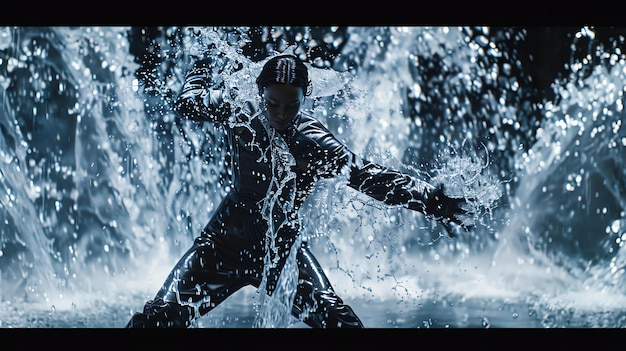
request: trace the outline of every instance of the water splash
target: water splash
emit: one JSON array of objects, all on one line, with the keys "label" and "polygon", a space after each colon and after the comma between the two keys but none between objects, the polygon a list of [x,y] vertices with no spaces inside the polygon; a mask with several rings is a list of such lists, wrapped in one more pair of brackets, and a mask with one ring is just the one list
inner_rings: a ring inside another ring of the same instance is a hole
[{"label": "water splash", "polygon": [[[258,312],[254,326],[259,327],[286,327],[290,325],[291,307],[294,300],[298,281],[298,273],[296,259],[296,254],[302,240],[301,237],[295,238],[278,238],[277,233],[282,227],[289,232],[289,227],[297,227],[300,223],[292,223],[298,220],[294,211],[294,205],[296,189],[296,174],[290,169],[297,164],[285,142],[275,129],[271,128],[267,120],[263,117],[261,121],[270,138],[270,149],[272,165],[272,182],[264,199],[261,211],[264,218],[268,224],[268,228],[265,234],[265,249],[263,277],[259,288],[260,294],[260,299],[256,308]],[[280,265],[281,255],[288,255],[273,293],[270,298],[264,293],[273,269]],[[280,246],[284,246],[285,241],[290,243],[291,247],[287,253],[280,253]]]},{"label": "water splash", "polygon": [[465,226],[472,227],[479,225],[489,225],[493,218],[493,213],[503,195],[502,181],[492,172],[488,153],[484,153],[484,162],[480,157],[476,149],[468,149],[463,143],[461,151],[449,146],[437,157],[437,163],[431,171],[433,175],[429,180],[434,184],[445,184],[444,190],[447,195],[454,198],[462,198],[466,200],[464,208],[469,213],[461,217],[461,221]]},{"label": "water splash", "polygon": [[[452,240],[439,240],[441,228],[417,213],[377,205],[335,181],[322,181],[302,209],[304,234],[343,300],[367,306],[357,311],[368,323],[388,326],[383,316],[367,316],[367,310],[406,311],[390,319],[406,326],[435,326],[447,311],[455,311],[445,325],[482,327],[483,316],[491,325],[570,326],[624,326],[623,302],[625,219],[623,96],[626,70],[622,53],[605,50],[593,54],[608,65],[572,64],[572,75],[556,88],[561,101],[541,104],[542,124],[527,120],[520,81],[506,72],[507,65],[490,64],[508,59],[496,42],[488,41],[488,29],[439,27],[349,27],[332,70],[312,69],[315,91],[306,106],[355,152],[380,163],[447,181],[450,189],[478,201],[470,204],[484,216],[470,219],[483,225]],[[192,60],[205,55],[214,58],[216,79],[240,88],[241,98],[257,96],[253,85],[242,85],[259,71],[263,61],[251,61],[240,49],[250,43],[246,27],[172,28],[164,30],[160,60],[154,71],[154,87],[137,78],[138,57],[129,53],[128,28],[30,28],[0,27],[1,75],[3,110],[0,116],[0,212],[2,245],[0,252],[2,326],[38,326],[25,308],[43,305],[43,324],[76,326],[76,321],[61,316],[68,311],[99,311],[88,326],[103,322],[103,314],[112,318],[107,326],[123,325],[134,311],[157,290],[174,262],[198,234],[230,184],[223,162],[228,152],[221,140],[221,131],[208,124],[177,123],[168,106]],[[269,299],[263,301],[276,310],[255,309],[256,326],[291,325],[280,302]],[[277,296],[288,296],[292,282],[283,282]],[[280,52],[291,44],[277,43],[269,52]],[[218,325],[232,317],[217,313]],[[233,313],[246,313],[244,307],[236,306]],[[121,310],[115,318],[105,312]],[[468,139],[481,148],[463,144]]]}]

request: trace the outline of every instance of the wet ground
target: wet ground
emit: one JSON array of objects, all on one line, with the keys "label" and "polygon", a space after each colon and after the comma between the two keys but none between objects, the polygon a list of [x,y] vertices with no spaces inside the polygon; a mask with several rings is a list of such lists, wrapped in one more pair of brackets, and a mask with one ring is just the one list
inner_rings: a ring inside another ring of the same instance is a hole
[{"label": "wet ground", "polygon": [[[438,301],[431,301],[426,304],[404,301],[375,301],[350,298],[349,303],[357,313],[367,328],[472,328],[488,329],[493,328],[624,328],[626,324],[626,309],[619,311],[599,311],[589,312],[570,309],[560,310],[547,306],[541,306],[527,302],[512,302],[494,298],[484,299],[467,299],[448,297]],[[135,296],[131,298],[118,297],[116,301],[94,299],[88,302],[73,304],[64,308],[52,306],[30,305],[15,305],[5,301],[0,308],[0,328],[123,328],[132,314],[142,306],[145,296]],[[240,291],[195,323],[194,328],[253,328],[255,318],[249,289]],[[290,328],[309,329],[305,324],[294,319],[294,323]]]}]

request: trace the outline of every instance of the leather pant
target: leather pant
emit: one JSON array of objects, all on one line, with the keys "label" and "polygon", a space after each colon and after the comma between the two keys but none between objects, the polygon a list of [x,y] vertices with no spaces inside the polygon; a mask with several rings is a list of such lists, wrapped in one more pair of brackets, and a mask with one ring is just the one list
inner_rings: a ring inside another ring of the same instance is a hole
[{"label": "leather pant", "polygon": [[[126,327],[189,327],[194,320],[207,313],[231,295],[246,285],[260,286],[263,271],[262,252],[257,248],[234,241],[227,236],[206,235],[206,232],[195,240],[193,246],[185,253],[172,270],[162,287],[153,300],[146,302],[142,312],[135,313]],[[296,294],[292,308],[292,315],[299,319],[306,310],[303,322],[312,328],[334,328],[339,327],[360,328],[364,326],[350,306],[346,305],[335,292],[319,264],[304,241],[297,252],[298,281]],[[183,302],[196,303],[201,301],[197,309]],[[267,293],[272,294],[273,285],[268,282]],[[280,271],[272,278],[267,281],[276,281]]]}]

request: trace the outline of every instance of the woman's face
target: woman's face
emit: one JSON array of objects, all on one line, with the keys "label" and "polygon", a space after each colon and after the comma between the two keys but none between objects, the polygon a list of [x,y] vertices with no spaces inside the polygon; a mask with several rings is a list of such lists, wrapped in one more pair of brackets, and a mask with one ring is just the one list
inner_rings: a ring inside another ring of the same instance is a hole
[{"label": "woman's face", "polygon": [[303,88],[288,84],[284,84],[276,83],[264,88],[263,95],[264,103],[267,109],[267,119],[272,127],[278,130],[283,130],[291,123],[298,113],[304,98]]}]

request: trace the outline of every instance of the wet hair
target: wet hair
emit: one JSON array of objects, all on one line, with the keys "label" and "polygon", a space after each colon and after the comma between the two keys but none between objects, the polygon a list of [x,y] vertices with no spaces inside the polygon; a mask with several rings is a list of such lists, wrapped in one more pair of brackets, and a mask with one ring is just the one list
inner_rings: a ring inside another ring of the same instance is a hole
[{"label": "wet hair", "polygon": [[285,84],[289,84],[303,88],[304,97],[310,95],[310,89],[311,82],[308,77],[308,69],[300,59],[293,55],[279,55],[272,58],[266,62],[256,81],[260,96],[263,92],[263,89],[267,87],[271,84],[280,83]]}]

